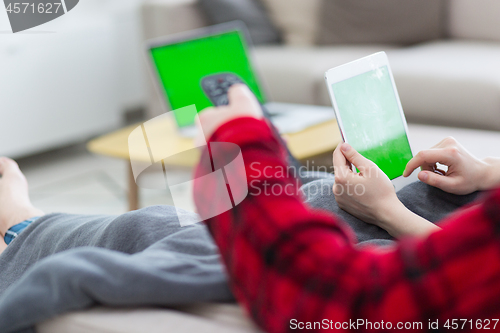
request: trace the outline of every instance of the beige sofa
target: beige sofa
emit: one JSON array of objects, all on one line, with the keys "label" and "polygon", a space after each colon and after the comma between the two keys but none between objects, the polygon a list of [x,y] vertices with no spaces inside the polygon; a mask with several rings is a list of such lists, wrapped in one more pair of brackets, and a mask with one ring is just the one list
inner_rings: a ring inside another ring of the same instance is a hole
[{"label": "beige sofa", "polygon": [[[323,79],[324,72],[330,68],[366,55],[383,50],[388,54],[405,113],[411,122],[500,130],[500,19],[500,0],[448,0],[446,31],[449,38],[415,45],[410,47],[398,47],[387,45],[340,45],[319,47],[300,38],[286,38],[290,42],[284,45],[256,47],[254,52],[257,66],[274,101],[322,105],[331,105]],[[206,20],[195,0],[149,0],[143,6],[144,38],[156,37],[205,26]],[[281,27],[288,36],[298,32],[285,30],[294,28],[302,33],[318,33],[309,31],[314,22],[305,22],[316,18],[303,8],[304,0],[289,0],[283,14],[275,13],[277,23],[284,23]],[[157,96],[152,93],[151,104],[156,113],[160,112]],[[292,22],[290,16],[297,13],[299,18]],[[280,2],[284,0],[264,0]]]}]

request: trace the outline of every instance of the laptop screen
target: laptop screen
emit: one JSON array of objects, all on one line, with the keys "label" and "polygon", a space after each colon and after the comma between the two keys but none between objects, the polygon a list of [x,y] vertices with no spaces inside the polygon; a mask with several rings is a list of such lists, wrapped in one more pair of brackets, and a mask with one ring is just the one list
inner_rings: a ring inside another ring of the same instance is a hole
[{"label": "laptop screen", "polygon": [[194,122],[194,115],[180,112],[176,113],[175,110],[195,104],[198,112],[212,105],[210,101],[205,95],[200,84],[201,80],[206,76],[222,72],[231,72],[237,74],[250,88],[261,102],[265,103],[265,97],[250,60],[244,32],[237,29],[229,31],[224,31],[213,34],[156,46],[150,48],[151,58],[166,99],[174,113],[178,127],[191,126]]}]

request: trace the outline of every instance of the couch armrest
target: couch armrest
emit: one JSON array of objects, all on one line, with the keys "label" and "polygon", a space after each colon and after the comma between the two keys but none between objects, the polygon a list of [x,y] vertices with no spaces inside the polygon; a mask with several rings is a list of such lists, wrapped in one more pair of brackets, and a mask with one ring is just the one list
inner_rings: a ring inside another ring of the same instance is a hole
[{"label": "couch armrest", "polygon": [[143,3],[141,13],[142,17],[144,38],[147,39],[159,37],[171,34],[190,30],[206,26],[206,21],[202,12],[200,11],[196,0],[148,0]]},{"label": "couch armrest", "polygon": [[[205,333],[260,333],[258,329],[247,323],[248,319],[240,311],[228,310],[237,305],[226,306],[221,309],[215,304],[215,310],[208,310],[209,306],[205,306],[201,314],[191,314],[176,310],[161,309],[133,308],[114,309],[101,307],[62,315],[37,325],[35,330],[39,333],[140,333],[146,332],[151,333],[186,333],[190,332]],[[229,315],[234,315],[238,318],[223,318]],[[211,314],[204,316],[207,312]]]}]

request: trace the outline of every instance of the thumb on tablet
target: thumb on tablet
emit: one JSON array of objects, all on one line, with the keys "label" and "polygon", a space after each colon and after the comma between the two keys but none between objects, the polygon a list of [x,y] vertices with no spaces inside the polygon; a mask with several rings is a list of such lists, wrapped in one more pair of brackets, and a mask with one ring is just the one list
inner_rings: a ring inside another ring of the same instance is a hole
[{"label": "thumb on tablet", "polygon": [[372,162],[364,157],[353,148],[353,147],[346,143],[342,143],[341,150],[343,154],[350,163],[351,163],[357,168],[361,170],[362,167],[366,167],[371,166]]}]

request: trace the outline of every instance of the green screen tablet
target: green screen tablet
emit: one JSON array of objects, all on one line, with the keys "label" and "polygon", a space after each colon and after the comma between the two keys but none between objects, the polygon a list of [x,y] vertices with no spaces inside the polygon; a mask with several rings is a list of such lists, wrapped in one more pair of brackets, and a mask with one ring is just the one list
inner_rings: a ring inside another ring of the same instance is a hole
[{"label": "green screen tablet", "polygon": [[200,84],[202,77],[223,72],[233,72],[243,79],[261,102],[265,103],[265,96],[250,60],[245,29],[239,23],[230,23],[199,30],[163,41],[150,42],[149,51],[154,70],[157,75],[160,88],[168,105],[173,110],[178,127],[190,126],[195,122],[193,113],[174,112],[178,109],[195,104],[198,112],[212,105],[202,90]]},{"label": "green screen tablet", "polygon": [[408,162],[413,157],[407,134],[407,126],[398,96],[386,57],[384,52],[383,56],[377,53],[375,59],[361,59],[360,63],[351,63],[337,71],[333,70],[327,72],[327,80],[338,121],[344,140],[352,146],[365,157],[377,164],[391,180],[401,176]]}]

